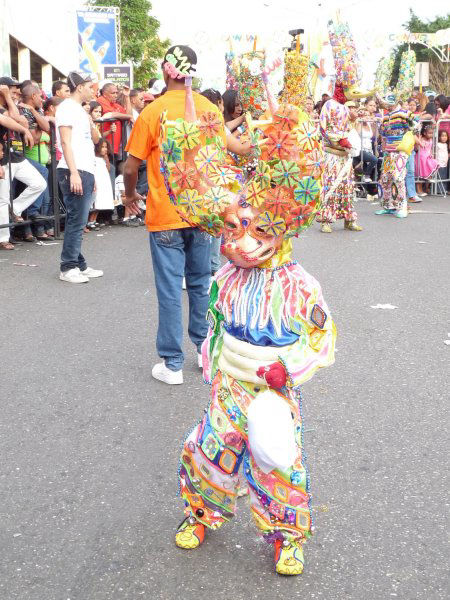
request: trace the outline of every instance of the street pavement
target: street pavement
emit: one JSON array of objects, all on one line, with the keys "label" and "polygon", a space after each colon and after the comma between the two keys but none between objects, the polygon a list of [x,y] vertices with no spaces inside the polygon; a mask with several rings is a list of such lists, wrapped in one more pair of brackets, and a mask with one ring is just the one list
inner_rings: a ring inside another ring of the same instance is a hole
[{"label": "street pavement", "polygon": [[[205,543],[195,551],[179,551],[172,542],[183,508],[178,497],[177,468],[181,444],[207,406],[209,390],[197,369],[195,349],[186,339],[185,385],[170,387],[151,379],[151,367],[158,359],[155,349],[157,310],[147,237],[145,229],[109,228],[85,236],[84,251],[92,267],[105,269],[105,277],[77,287],[57,280],[60,245],[44,246],[25,244],[13,252],[0,252],[1,355],[0,398],[0,600],[162,600],[304,598],[331,600],[431,600],[449,598],[447,533],[449,528],[448,419],[450,345],[449,282],[450,198],[427,198],[407,220],[373,215],[376,207],[363,200],[357,206],[364,232],[348,232],[338,223],[332,235],[321,234],[316,224],[294,243],[296,257],[320,282],[338,329],[336,363],[304,386],[304,418],[317,533],[305,547],[306,567],[302,577],[283,578],[274,574],[272,548],[258,537],[245,498],[240,500],[237,518],[217,532],[208,532]],[[373,309],[378,304],[392,304],[396,309]]]}]

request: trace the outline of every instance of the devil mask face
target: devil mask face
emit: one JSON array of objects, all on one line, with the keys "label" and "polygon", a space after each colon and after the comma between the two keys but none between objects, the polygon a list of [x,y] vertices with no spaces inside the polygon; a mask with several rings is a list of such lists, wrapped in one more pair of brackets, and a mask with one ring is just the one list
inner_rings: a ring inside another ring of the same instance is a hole
[{"label": "devil mask face", "polygon": [[264,263],[273,257],[281,246],[283,239],[283,234],[275,235],[260,225],[261,212],[247,203],[239,203],[239,197],[236,197],[232,204],[228,206],[223,215],[224,223],[223,231],[224,241],[221,249],[223,254],[237,266],[244,268],[253,268]]}]

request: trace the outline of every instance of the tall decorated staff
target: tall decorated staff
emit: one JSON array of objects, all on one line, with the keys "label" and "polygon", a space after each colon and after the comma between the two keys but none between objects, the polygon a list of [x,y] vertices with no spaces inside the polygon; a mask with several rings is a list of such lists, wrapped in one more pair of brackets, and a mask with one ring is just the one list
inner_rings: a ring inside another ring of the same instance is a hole
[{"label": "tall decorated staff", "polygon": [[380,180],[381,190],[381,209],[376,211],[376,215],[393,215],[399,218],[404,218],[408,216],[405,180],[407,169],[407,164],[414,147],[414,139],[413,130],[418,127],[419,122],[409,110],[402,109],[400,102],[408,98],[414,86],[415,64],[415,53],[411,50],[402,53],[399,73],[399,79],[394,92],[389,93],[384,105],[389,111],[383,118],[380,130],[384,143],[384,149],[382,169]]},{"label": "tall decorated staff", "polygon": [[375,83],[378,91],[384,99],[387,97],[391,90],[390,84],[393,72],[394,65],[395,59],[394,54],[391,52],[388,56],[381,58],[378,64],[375,76]]},{"label": "tall decorated staff", "polygon": [[[277,103],[269,96],[270,112],[263,124],[248,117],[249,127],[260,154],[258,164],[251,178],[245,181],[243,171],[226,163],[222,138],[217,135],[221,124],[214,113],[195,114],[190,97],[186,94],[186,118],[171,122],[161,116],[160,141],[162,150],[161,169],[171,201],[183,220],[213,236],[223,236],[222,252],[229,260],[217,274],[211,286],[208,316],[210,328],[202,349],[204,380],[211,385],[210,403],[201,420],[184,442],[179,467],[180,492],[185,504],[185,519],[176,532],[176,544],[183,549],[197,548],[203,541],[206,529],[215,530],[231,519],[235,512],[239,470],[241,463],[248,483],[254,522],[266,541],[273,545],[276,572],[293,576],[303,571],[303,545],[312,533],[310,482],[305,462],[300,386],[320,368],[331,365],[334,359],[335,328],[318,282],[292,258],[291,237],[299,235],[310,226],[320,205],[321,170],[314,158],[320,142],[317,132],[304,129],[298,107]],[[260,132],[260,125],[265,129],[264,138]]]},{"label": "tall decorated staff", "polygon": [[416,53],[412,50],[408,50],[402,53],[400,62],[398,83],[395,89],[395,93],[398,100],[407,100],[411,94],[411,92],[414,88],[416,60]]},{"label": "tall decorated staff", "polygon": [[284,57],[284,85],[283,92],[280,99],[284,103],[292,104],[303,109],[308,95],[308,68],[309,64],[308,57],[301,53],[300,40],[300,34],[298,34],[295,43],[295,48],[286,50]]},{"label": "tall decorated staff", "polygon": [[368,96],[373,92],[361,90],[360,83],[362,76],[360,64],[353,38],[347,23],[335,22],[329,22],[328,26],[329,36],[334,58],[336,74],[336,83],[333,97],[324,104],[320,116],[320,127],[325,155],[324,174],[323,182],[324,186],[324,197],[323,206],[318,216],[318,220],[322,223],[321,231],[325,233],[332,233],[331,224],[338,219],[344,219],[344,227],[353,231],[360,231],[361,227],[357,223],[357,214],[353,207],[354,191],[354,184],[352,164],[352,158],[350,154],[351,145],[347,137],[350,131],[349,110],[345,105],[347,101]]}]

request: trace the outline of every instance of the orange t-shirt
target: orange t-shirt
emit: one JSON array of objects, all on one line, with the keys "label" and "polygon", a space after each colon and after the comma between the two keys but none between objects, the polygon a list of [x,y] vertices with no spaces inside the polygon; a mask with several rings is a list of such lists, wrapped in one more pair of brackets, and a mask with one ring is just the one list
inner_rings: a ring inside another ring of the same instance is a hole
[{"label": "orange t-shirt", "polygon": [[[147,175],[149,190],[147,198],[146,224],[149,231],[160,231],[176,229],[190,226],[179,217],[168,196],[162,175],[160,171],[160,152],[158,144],[160,114],[167,109],[167,120],[171,121],[180,118],[184,118],[185,106],[185,90],[168,91],[145,108],[140,114],[132,130],[126,149],[128,153],[137,158],[147,161]],[[193,92],[194,102],[197,114],[208,112],[216,112],[223,119],[219,109],[203,96]],[[224,127],[219,134],[226,146],[226,137]]]}]

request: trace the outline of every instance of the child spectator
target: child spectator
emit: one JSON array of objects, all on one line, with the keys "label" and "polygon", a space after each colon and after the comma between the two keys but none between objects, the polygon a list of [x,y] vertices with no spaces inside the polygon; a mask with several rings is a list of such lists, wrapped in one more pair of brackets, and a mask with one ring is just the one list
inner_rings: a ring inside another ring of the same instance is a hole
[{"label": "child spectator", "polygon": [[97,221],[99,211],[114,211],[114,202],[113,191],[111,183],[110,172],[112,151],[108,141],[104,138],[100,138],[95,147],[95,190],[93,196],[93,206],[94,210],[90,213],[87,228],[96,230],[101,226]]},{"label": "child spectator", "polygon": [[[439,165],[435,158],[432,157],[433,130],[433,126],[429,124],[423,124],[418,145],[419,147],[416,155],[415,164],[416,176],[424,180],[429,180],[438,169]],[[417,185],[417,191],[419,196],[425,196],[428,194],[423,189],[423,185],[420,181]]]},{"label": "child spectator", "polygon": [[[437,145],[436,156],[439,166],[439,177],[442,181],[448,179],[448,171],[449,149],[449,136],[446,130],[439,131],[439,136]],[[448,190],[448,182],[443,181],[442,185],[444,190]]]}]

